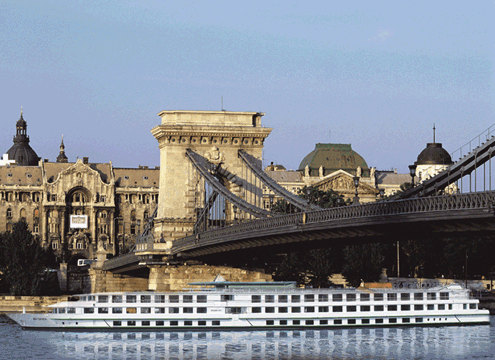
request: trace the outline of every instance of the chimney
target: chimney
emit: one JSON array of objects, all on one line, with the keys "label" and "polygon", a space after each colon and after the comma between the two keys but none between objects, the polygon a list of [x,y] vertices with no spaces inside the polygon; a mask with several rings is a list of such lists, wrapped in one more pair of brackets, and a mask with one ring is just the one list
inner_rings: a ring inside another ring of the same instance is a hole
[{"label": "chimney", "polygon": [[89,157],[83,157],[83,162],[84,164],[88,164],[89,162]]}]

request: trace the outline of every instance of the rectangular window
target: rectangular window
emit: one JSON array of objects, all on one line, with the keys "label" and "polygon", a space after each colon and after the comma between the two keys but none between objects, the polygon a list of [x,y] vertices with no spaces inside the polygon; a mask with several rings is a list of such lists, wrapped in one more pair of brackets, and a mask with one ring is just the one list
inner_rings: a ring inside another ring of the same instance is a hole
[{"label": "rectangular window", "polygon": [[137,312],[137,308],[131,307],[127,307],[126,309],[126,313],[129,314],[136,314]]},{"label": "rectangular window", "polygon": [[374,308],[375,311],[384,311],[384,306],[382,305],[376,305]]},{"label": "rectangular window", "polygon": [[206,314],[207,312],[207,308],[205,307],[198,307],[197,309],[197,313],[199,313]]},{"label": "rectangular window", "polygon": [[370,294],[360,294],[360,300],[363,301],[370,301]]},{"label": "rectangular window", "polygon": [[314,294],[308,294],[304,295],[304,301],[307,302],[314,302]]},{"label": "rectangular window", "polygon": [[165,295],[155,295],[155,303],[165,303]]},{"label": "rectangular window", "polygon": [[150,321],[145,320],[147,321],[142,321],[141,325],[144,326],[150,326]]},{"label": "rectangular window", "polygon": [[193,296],[191,295],[184,295],[183,298],[183,302],[186,303],[192,303],[193,301]]},{"label": "rectangular window", "polygon": [[178,321],[177,321],[173,320],[175,321],[170,321],[170,326],[178,326]]},{"label": "rectangular window", "polygon": [[397,311],[397,305],[388,305],[388,311]]},{"label": "rectangular window", "polygon": [[408,318],[403,318],[402,321],[402,323],[410,323],[410,319]]},{"label": "rectangular window", "polygon": [[377,301],[383,301],[384,299],[384,294],[380,293],[376,293],[375,295],[374,293],[374,300]]},{"label": "rectangular window", "polygon": [[352,302],[356,301],[356,294],[346,294],[346,299],[348,302]]},{"label": "rectangular window", "polygon": [[270,325],[268,326],[274,325],[274,321],[272,320],[266,320],[266,325]]},{"label": "rectangular window", "polygon": [[106,295],[99,295],[98,298],[98,303],[107,303],[108,301],[108,296]]},{"label": "rectangular window", "polygon": [[279,307],[278,310],[279,313],[288,313],[288,308],[286,307]]},{"label": "rectangular window", "polygon": [[120,307],[116,307],[112,308],[112,313],[117,314],[121,314],[123,313],[123,309]]},{"label": "rectangular window", "polygon": [[197,298],[197,303],[206,303],[207,301],[207,296],[205,295],[198,295]]},{"label": "rectangular window", "polygon": [[184,321],[184,325],[187,326],[192,326],[192,321]]},{"label": "rectangular window", "polygon": [[469,309],[473,310],[477,309],[477,304],[469,304]]},{"label": "rectangular window", "polygon": [[361,323],[364,324],[370,324],[370,319],[362,319]]},{"label": "rectangular window", "polygon": [[306,325],[314,325],[314,320],[306,320]]},{"label": "rectangular window", "polygon": [[404,301],[409,301],[410,299],[410,293],[401,293],[401,300]]},{"label": "rectangular window", "polygon": [[453,309],[452,303],[451,305],[450,303],[448,309],[451,310]]},{"label": "rectangular window", "polygon": [[357,310],[357,306],[347,306],[347,312],[356,312]]},{"label": "rectangular window", "polygon": [[156,307],[155,309],[155,313],[157,314],[161,314],[165,313],[165,308],[163,307]]},{"label": "rectangular window", "polygon": [[343,299],[343,295],[341,294],[333,294],[332,296],[332,300],[335,302],[341,302]]},{"label": "rectangular window", "polygon": [[101,307],[99,308],[98,309],[98,313],[101,314],[108,314],[108,308],[106,307]]},{"label": "rectangular window", "polygon": [[294,325],[300,325],[300,320],[293,320],[292,323]]},{"label": "rectangular window", "polygon": [[141,295],[141,303],[151,303],[151,295]]},{"label": "rectangular window", "polygon": [[390,324],[394,324],[397,323],[397,319],[395,318],[389,318],[389,322]]},{"label": "rectangular window", "polygon": [[221,301],[230,301],[234,300],[234,295],[221,295]]},{"label": "rectangular window", "polygon": [[415,301],[419,301],[423,300],[423,293],[414,293],[414,299]]},{"label": "rectangular window", "polygon": [[320,320],[320,325],[328,325],[328,320]]},{"label": "rectangular window", "polygon": [[216,320],[213,320],[212,323],[213,326],[219,326],[220,325],[220,321]]},{"label": "rectangular window", "polygon": [[130,320],[132,321],[127,321],[127,326],[136,326],[136,321]]},{"label": "rectangular window", "polygon": [[193,312],[193,308],[191,307],[184,307],[183,309],[183,313],[192,314]]},{"label": "rectangular window", "polygon": [[252,313],[261,313],[261,309],[263,308],[260,307],[253,307],[252,309]]},{"label": "rectangular window", "polygon": [[467,304],[463,304],[463,309],[466,310],[467,310],[468,306],[467,308]]},{"label": "rectangular window", "polygon": [[440,292],[440,295],[439,293],[440,300],[449,300],[449,293],[447,292]]},{"label": "rectangular window", "polygon": [[334,325],[341,325],[342,324],[342,320],[341,319],[337,319],[335,320],[334,321]]},{"label": "rectangular window", "polygon": [[179,309],[181,308],[175,307],[170,307],[169,309],[169,313],[173,314],[177,314],[179,313]]},{"label": "rectangular window", "polygon": [[120,321],[113,321],[113,326],[121,326],[122,324],[122,322]]},{"label": "rectangular window", "polygon": [[356,324],[356,319],[348,319],[347,322],[347,324],[351,325]]},{"label": "rectangular window", "polygon": [[410,305],[401,305],[401,310],[404,311],[410,311]]},{"label": "rectangular window", "polygon": [[273,313],[275,312],[275,308],[273,307],[266,307],[265,309],[265,313]]},{"label": "rectangular window", "polygon": [[299,313],[301,312],[301,308],[299,307],[292,307],[291,310],[292,313]]},{"label": "rectangular window", "polygon": [[278,298],[278,302],[281,303],[287,303],[288,301],[288,296],[286,295],[279,295]]},{"label": "rectangular window", "polygon": [[169,302],[172,303],[179,303],[179,295],[170,295],[169,298]]},{"label": "rectangular window", "polygon": [[141,310],[141,314],[150,314],[151,312],[151,308],[149,307],[142,307]]},{"label": "rectangular window", "polygon": [[156,321],[156,326],[164,326],[164,321],[163,321],[159,320],[161,321]]},{"label": "rectangular window", "polygon": [[198,321],[198,326],[206,326],[206,321],[202,320],[200,321]]},{"label": "rectangular window", "polygon": [[112,295],[112,303],[122,303],[122,295]]},{"label": "rectangular window", "polygon": [[427,293],[427,300],[436,300],[436,293]]},{"label": "rectangular window", "polygon": [[329,312],[329,307],[327,306],[320,306],[318,309],[319,312],[323,312],[325,313]]},{"label": "rectangular window", "polygon": [[287,320],[280,320],[279,324],[281,325],[285,325],[283,326],[287,325]]},{"label": "rectangular window", "polygon": [[418,323],[422,323],[423,322],[423,318],[415,318],[415,322]]},{"label": "rectangular window", "polygon": [[341,312],[343,311],[343,307],[341,306],[333,306],[333,312]]},{"label": "rectangular window", "polygon": [[261,296],[259,295],[252,295],[251,302],[254,303],[261,303]]},{"label": "rectangular window", "polygon": [[291,295],[291,302],[295,303],[299,303],[300,301],[300,295]]},{"label": "rectangular window", "polygon": [[94,313],[94,308],[84,308],[84,314],[90,314]]},{"label": "rectangular window", "polygon": [[268,303],[274,303],[275,299],[275,296],[273,295],[265,295],[265,302]]},{"label": "rectangular window", "polygon": [[319,294],[318,297],[318,301],[321,302],[327,302],[329,298],[328,299],[328,294]]},{"label": "rectangular window", "polygon": [[432,311],[434,310],[434,304],[428,304],[427,306],[427,310]]},{"label": "rectangular window", "polygon": [[377,318],[376,320],[375,318],[375,324],[383,324],[384,322],[385,321],[381,318]]},{"label": "rectangular window", "polygon": [[395,293],[388,293],[387,296],[387,300],[390,301],[397,301],[397,294]]},{"label": "rectangular window", "polygon": [[422,311],[424,309],[423,305],[414,305],[414,310],[417,311]]},{"label": "rectangular window", "polygon": [[304,310],[305,313],[313,313],[315,312],[315,308],[313,307],[305,307]]},{"label": "rectangular window", "polygon": [[126,302],[129,303],[136,303],[136,296],[134,295],[127,295],[126,298]]},{"label": "rectangular window", "polygon": [[361,306],[360,309],[362,312],[369,312],[371,307],[369,305],[367,306]]}]

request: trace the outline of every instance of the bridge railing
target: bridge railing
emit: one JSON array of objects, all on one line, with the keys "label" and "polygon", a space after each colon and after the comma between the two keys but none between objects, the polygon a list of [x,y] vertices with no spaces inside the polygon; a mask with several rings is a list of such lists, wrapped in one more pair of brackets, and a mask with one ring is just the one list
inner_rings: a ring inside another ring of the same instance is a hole
[{"label": "bridge railing", "polygon": [[306,224],[317,223],[335,220],[404,214],[439,211],[460,209],[491,208],[495,200],[495,191],[480,193],[472,193],[436,196],[371,203],[355,206],[347,206],[286,215],[274,216],[270,218],[257,220],[228,227],[210,230],[176,240],[173,247],[177,248],[192,247],[199,242],[203,243],[210,239],[215,239],[232,235],[266,229],[265,233],[269,235],[269,229],[293,226],[297,227]]}]

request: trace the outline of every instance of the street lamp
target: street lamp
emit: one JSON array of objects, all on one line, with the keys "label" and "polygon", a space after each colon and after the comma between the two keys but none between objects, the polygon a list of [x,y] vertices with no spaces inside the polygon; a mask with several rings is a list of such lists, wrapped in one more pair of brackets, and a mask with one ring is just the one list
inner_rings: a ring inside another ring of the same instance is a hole
[{"label": "street lamp", "polygon": [[275,195],[271,194],[267,197],[269,197],[270,207],[270,211],[272,211],[272,209],[274,201],[274,196]]},{"label": "street lamp", "polygon": [[412,181],[412,187],[414,187],[414,178],[416,174],[416,170],[417,166],[413,164],[414,165],[409,165],[409,170]]},{"label": "street lamp", "polygon": [[360,177],[356,176],[353,177],[353,181],[355,188],[355,195],[353,199],[353,205],[359,205],[358,189]]},{"label": "street lamp", "polygon": [[381,199],[383,199],[385,194],[385,189],[381,188],[379,190],[379,195]]}]

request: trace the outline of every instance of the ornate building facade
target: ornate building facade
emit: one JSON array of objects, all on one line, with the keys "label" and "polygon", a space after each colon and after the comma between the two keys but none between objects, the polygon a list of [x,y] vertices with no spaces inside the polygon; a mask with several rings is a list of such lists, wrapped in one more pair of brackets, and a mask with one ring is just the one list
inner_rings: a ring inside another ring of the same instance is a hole
[{"label": "ornate building facade", "polygon": [[[11,231],[13,223],[22,218],[26,220],[34,234],[45,248],[50,248],[61,262],[81,258],[94,258],[98,246],[113,254],[125,252],[135,243],[136,237],[144,226],[145,221],[153,214],[158,202],[159,179],[160,167],[152,168],[143,165],[138,168],[116,168],[110,163],[91,163],[87,157],[71,163],[65,153],[65,146],[62,140],[56,162],[39,159],[28,143],[27,124],[21,112],[21,117],[16,124],[16,134],[13,145],[3,157],[0,167],[0,232]],[[85,226],[78,228],[71,226],[71,215],[83,215],[86,220]]]}]

